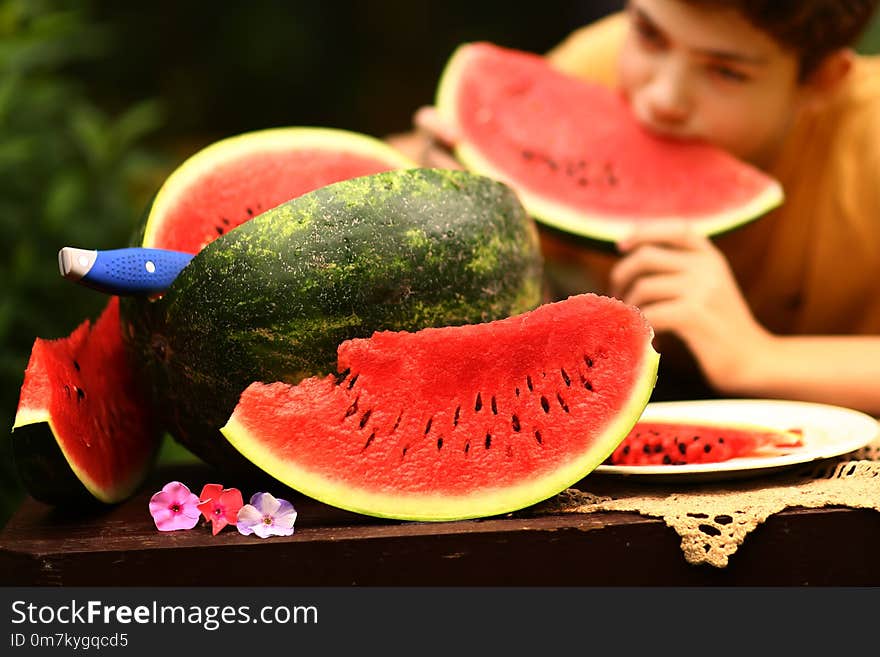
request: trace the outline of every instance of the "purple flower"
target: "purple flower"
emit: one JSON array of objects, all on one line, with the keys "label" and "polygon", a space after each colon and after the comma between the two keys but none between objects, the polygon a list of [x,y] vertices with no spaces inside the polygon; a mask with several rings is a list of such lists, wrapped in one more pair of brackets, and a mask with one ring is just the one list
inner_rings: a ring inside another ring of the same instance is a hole
[{"label": "purple flower", "polygon": [[199,499],[187,486],[177,481],[172,481],[165,485],[161,491],[154,494],[151,498],[149,504],[149,509],[158,531],[171,531],[183,529],[192,529],[198,523],[201,513],[198,507]]},{"label": "purple flower", "polygon": [[261,492],[253,495],[249,503],[240,508],[237,518],[237,530],[244,535],[255,534],[261,538],[266,538],[270,536],[287,536],[293,533],[297,513],[291,503],[282,499],[277,499],[269,493]]}]

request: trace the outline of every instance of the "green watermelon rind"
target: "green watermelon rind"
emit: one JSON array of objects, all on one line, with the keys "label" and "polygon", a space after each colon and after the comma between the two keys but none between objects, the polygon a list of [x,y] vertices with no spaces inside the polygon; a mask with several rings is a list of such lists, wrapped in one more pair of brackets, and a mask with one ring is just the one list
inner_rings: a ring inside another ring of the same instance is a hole
[{"label": "green watermelon rind", "polygon": [[[506,183],[516,190],[523,204],[531,215],[541,223],[564,232],[602,242],[616,242],[630,234],[634,224],[622,220],[622,214],[587,213],[580,209],[555,201],[529,189],[527,184],[506,174],[486,158],[477,148],[463,141],[454,145],[454,153],[466,168]],[[766,187],[744,204],[698,218],[688,217],[686,222],[696,231],[707,236],[718,235],[743,225],[780,205],[784,199],[783,189],[777,181],[769,178]],[[449,125],[457,125],[455,109],[458,105],[458,82],[472,55],[471,43],[459,46],[453,53],[440,77],[435,101],[438,113]],[[652,216],[651,221],[682,221],[681,216]]]},{"label": "green watermelon rind", "polygon": [[144,462],[141,468],[133,470],[127,478],[117,480],[113,486],[101,486],[81,467],[72,459],[70,454],[64,447],[57,428],[53,423],[49,409],[21,408],[15,416],[12,441],[13,453],[20,478],[25,479],[25,487],[34,498],[50,504],[78,503],[89,499],[88,495],[100,502],[107,504],[115,504],[131,497],[153,468],[159,447],[158,441],[152,458]]},{"label": "green watermelon rind", "polygon": [[205,173],[210,172],[220,164],[235,160],[239,155],[251,155],[257,152],[289,151],[309,149],[346,152],[379,159],[396,168],[411,168],[417,166],[411,160],[385,142],[364,134],[333,128],[301,127],[285,127],[253,131],[220,140],[200,150],[182,163],[165,181],[153,199],[142,233],[141,246],[147,247],[154,246],[155,238],[159,225],[159,218],[166,216],[179,200]]},{"label": "green watermelon rind", "polygon": [[548,474],[518,486],[499,489],[493,492],[481,491],[472,496],[420,495],[394,495],[380,494],[361,488],[347,486],[344,482],[314,474],[294,463],[281,461],[237,419],[238,407],[221,431],[228,441],[251,462],[270,475],[306,495],[329,505],[361,514],[392,519],[436,522],[460,520],[494,516],[516,511],[543,501],[580,481],[604,461],[637,422],[649,400],[657,378],[659,356],[648,339],[641,362],[641,367],[629,397],[603,431],[581,457],[570,461]]}]

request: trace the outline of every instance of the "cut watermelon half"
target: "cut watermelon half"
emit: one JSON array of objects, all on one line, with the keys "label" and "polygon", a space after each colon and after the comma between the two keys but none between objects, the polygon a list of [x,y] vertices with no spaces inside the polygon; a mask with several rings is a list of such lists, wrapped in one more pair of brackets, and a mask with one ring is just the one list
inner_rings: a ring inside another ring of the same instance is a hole
[{"label": "cut watermelon half", "polygon": [[172,173],[157,193],[144,228],[142,246],[197,253],[208,243],[244,222],[286,201],[332,183],[393,169],[415,167],[414,163],[382,141],[363,134],[343,130],[309,127],[291,127],[250,132],[213,143],[189,158]]},{"label": "cut watermelon half", "polygon": [[467,168],[506,182],[518,192],[526,209],[543,223],[565,232],[601,241],[616,241],[646,220],[686,220],[700,233],[709,235],[727,231],[761,215],[782,202],[783,194],[779,183],[757,169],[708,144],[664,138],[650,134],[635,119],[624,99],[612,90],[560,73],[540,56],[487,43],[470,43],[459,47],[448,62],[439,83],[436,101],[439,113],[460,135],[455,154]]},{"label": "cut watermelon half", "polygon": [[148,473],[157,451],[161,434],[152,416],[144,388],[132,373],[121,339],[118,298],[113,297],[95,324],[84,322],[69,337],[56,340],[36,339],[25,374],[14,424],[12,444],[17,469],[26,488],[36,499],[55,504],[88,499],[88,494],[105,503],[119,502],[133,493]]},{"label": "cut watermelon half", "polygon": [[222,433],[245,457],[278,480],[325,503],[364,514],[391,518],[434,521],[489,516],[516,510],[550,497],[587,475],[609,455],[641,415],[655,383],[659,356],[651,346],[652,331],[638,310],[608,297],[581,295],[502,320],[455,327],[430,328],[415,332],[376,332],[371,338],[346,341],[338,349],[338,376],[305,379],[297,385],[254,383],[246,389]]}]

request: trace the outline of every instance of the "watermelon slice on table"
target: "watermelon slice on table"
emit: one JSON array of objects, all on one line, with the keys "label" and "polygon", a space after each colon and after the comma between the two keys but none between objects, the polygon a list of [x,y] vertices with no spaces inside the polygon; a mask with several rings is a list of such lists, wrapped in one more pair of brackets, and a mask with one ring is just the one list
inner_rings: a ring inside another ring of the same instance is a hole
[{"label": "watermelon slice on table", "polygon": [[639,421],[607,460],[610,465],[679,465],[721,462],[740,457],[776,455],[786,453],[803,445],[802,430],[795,428],[783,430],[737,423],[695,423],[672,421]]},{"label": "watermelon slice on table", "polygon": [[197,152],[177,168],[161,187],[149,211],[140,246],[197,253],[208,243],[244,222],[286,201],[335,182],[398,168],[408,168],[416,166],[403,155],[380,140],[358,133],[336,129],[309,127],[292,127],[255,131],[220,140]]},{"label": "watermelon slice on table", "polygon": [[637,309],[606,297],[580,295],[496,322],[404,332],[376,332],[371,338],[346,341],[338,349],[338,376],[308,378],[296,385],[255,383],[246,389],[222,433],[242,454],[273,477],[325,503],[364,514],[403,519],[436,521],[487,516],[513,511],[550,497],[587,475],[607,457],[639,418],[655,384],[659,356],[651,346],[652,331]]},{"label": "watermelon slice on table", "polygon": [[657,137],[641,127],[620,95],[610,89],[563,74],[537,55],[482,42],[460,45],[446,65],[437,90],[437,111],[460,135],[455,154],[467,168],[510,184],[519,194],[527,210],[545,224],[568,233],[601,241],[615,241],[646,220],[684,219],[705,235],[724,232],[759,216],[781,203],[783,196],[780,184],[759,170],[708,144]]},{"label": "watermelon slice on table", "polygon": [[17,470],[28,492],[36,498],[49,503],[63,503],[87,500],[90,496],[105,503],[119,502],[132,494],[143,481],[154,461],[161,433],[151,414],[148,399],[140,382],[133,374],[121,339],[118,298],[113,297],[94,325],[84,321],[69,337],[56,340],[36,339],[25,374],[13,428],[12,445]]}]

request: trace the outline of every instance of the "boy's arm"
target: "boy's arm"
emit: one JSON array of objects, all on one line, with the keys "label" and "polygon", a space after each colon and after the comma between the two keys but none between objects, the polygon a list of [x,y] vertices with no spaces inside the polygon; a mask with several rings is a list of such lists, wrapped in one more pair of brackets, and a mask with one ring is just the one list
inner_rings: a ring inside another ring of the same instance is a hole
[{"label": "boy's arm", "polygon": [[675,333],[687,344],[709,382],[720,394],[791,399],[829,403],[859,409],[880,417],[880,336],[779,336],[771,334],[756,321],[742,296],[725,258],[706,237],[694,233],[684,224],[671,223],[649,225],[618,245],[624,255],[611,272],[611,293],[629,303],[639,306],[656,331]]}]

